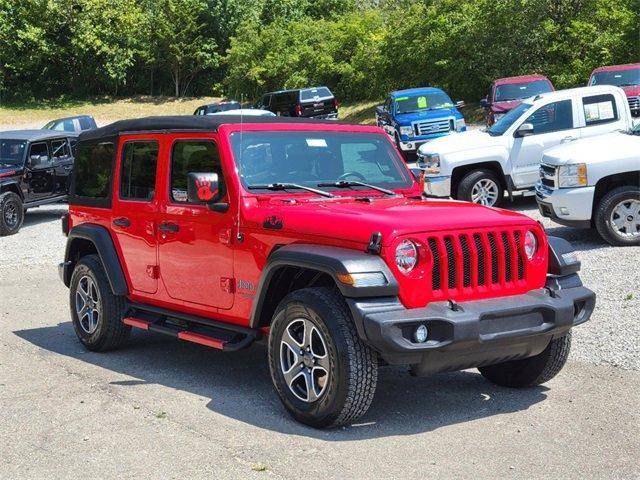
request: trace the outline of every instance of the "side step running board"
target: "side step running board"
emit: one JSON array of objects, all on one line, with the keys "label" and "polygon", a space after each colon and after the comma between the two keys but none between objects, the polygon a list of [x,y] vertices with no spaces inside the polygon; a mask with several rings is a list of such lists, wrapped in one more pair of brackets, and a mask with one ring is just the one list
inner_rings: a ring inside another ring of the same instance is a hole
[{"label": "side step running board", "polygon": [[[164,334],[186,341],[210,347],[227,352],[240,350],[248,346],[258,338],[259,332],[252,329],[246,329],[242,332],[238,332],[236,328],[225,331],[218,326],[219,322],[214,326],[209,327],[203,325],[204,321],[198,323],[185,321],[178,323],[167,321],[167,317],[160,315],[154,318],[139,312],[143,315],[135,316],[137,307],[132,307],[122,320],[124,324],[137,328]],[[142,316],[150,319],[138,318]]]}]

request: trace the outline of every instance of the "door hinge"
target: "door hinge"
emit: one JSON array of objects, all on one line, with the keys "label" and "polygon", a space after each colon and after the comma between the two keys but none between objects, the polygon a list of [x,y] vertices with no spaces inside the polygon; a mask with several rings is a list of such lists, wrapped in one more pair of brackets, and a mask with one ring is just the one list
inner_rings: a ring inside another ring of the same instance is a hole
[{"label": "door hinge", "polygon": [[148,265],[146,269],[147,274],[150,278],[154,279],[158,279],[159,277],[159,266],[155,265]]}]

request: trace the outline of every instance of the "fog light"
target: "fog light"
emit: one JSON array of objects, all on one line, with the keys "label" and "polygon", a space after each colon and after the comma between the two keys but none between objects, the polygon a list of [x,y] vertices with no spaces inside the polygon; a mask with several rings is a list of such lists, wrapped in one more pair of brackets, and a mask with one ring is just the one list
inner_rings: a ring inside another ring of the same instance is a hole
[{"label": "fog light", "polygon": [[561,207],[560,209],[560,213],[563,215],[569,215],[570,212],[569,212],[568,208],[564,207]]},{"label": "fog light", "polygon": [[428,337],[428,330],[426,326],[424,325],[420,325],[415,329],[414,334],[414,339],[416,343],[425,343]]}]

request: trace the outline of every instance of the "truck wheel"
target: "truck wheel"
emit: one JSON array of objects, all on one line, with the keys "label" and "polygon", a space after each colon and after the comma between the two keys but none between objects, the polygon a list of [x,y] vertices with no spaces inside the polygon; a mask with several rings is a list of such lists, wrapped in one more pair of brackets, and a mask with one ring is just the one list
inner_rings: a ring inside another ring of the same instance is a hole
[{"label": "truck wheel", "polygon": [[298,421],[317,428],[334,427],[350,423],[365,413],[373,400],[377,379],[377,354],[360,340],[345,302],[336,290],[325,288],[308,288],[295,291],[286,296],[279,305],[274,315],[269,338],[269,362],[272,381],[281,400],[287,409]]},{"label": "truck wheel", "polygon": [[77,263],[72,274],[70,286],[70,306],[73,325],[78,338],[87,349],[94,351],[105,351],[117,348],[125,342],[132,328],[121,321],[125,306],[125,297],[114,295],[98,255],[87,255]]},{"label": "truck wheel", "polygon": [[18,232],[24,220],[24,209],[21,198],[15,192],[5,192],[0,195],[0,236],[4,236],[14,234]]},{"label": "truck wheel", "polygon": [[571,341],[571,331],[562,337],[552,340],[545,350],[537,355],[526,359],[516,360],[479,368],[480,373],[491,382],[501,386],[518,388],[535,386],[547,382],[557,375],[565,364],[570,351]]},{"label": "truck wheel", "polygon": [[463,200],[487,206],[497,206],[501,203],[504,194],[504,190],[500,181],[494,172],[490,170],[483,169],[469,172],[462,179],[458,185],[456,199]]},{"label": "truck wheel", "polygon": [[640,245],[640,188],[636,186],[623,186],[614,189],[606,194],[597,205],[595,215],[594,222],[598,232],[605,241],[614,246],[623,246]]}]

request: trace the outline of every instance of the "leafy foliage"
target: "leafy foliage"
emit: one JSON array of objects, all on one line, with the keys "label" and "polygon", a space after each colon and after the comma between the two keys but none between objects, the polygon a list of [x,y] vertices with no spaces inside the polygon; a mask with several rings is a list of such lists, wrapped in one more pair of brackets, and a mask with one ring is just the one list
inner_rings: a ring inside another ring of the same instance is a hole
[{"label": "leafy foliage", "polygon": [[267,90],[325,84],[344,100],[378,99],[391,89],[434,84],[446,89],[457,99],[476,100],[484,95],[493,78],[537,72],[549,75],[559,89],[584,83],[594,66],[640,61],[640,0],[253,0],[0,0],[0,99],[36,99],[63,95],[77,97],[105,94],[224,94],[238,98],[255,99]]}]

